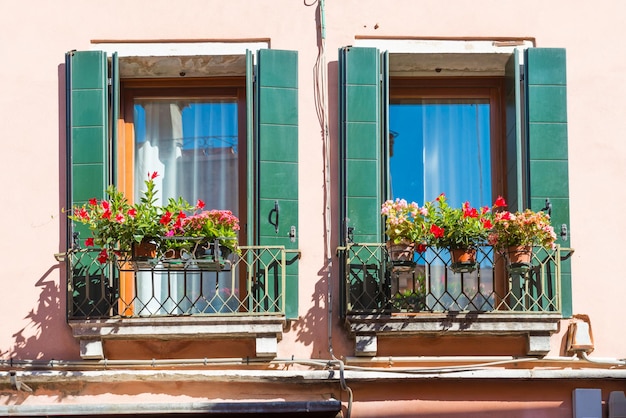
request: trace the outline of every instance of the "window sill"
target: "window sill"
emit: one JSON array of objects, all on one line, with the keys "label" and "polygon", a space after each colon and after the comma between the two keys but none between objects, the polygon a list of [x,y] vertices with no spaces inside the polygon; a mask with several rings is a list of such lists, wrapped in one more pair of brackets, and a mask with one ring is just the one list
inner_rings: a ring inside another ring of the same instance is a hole
[{"label": "window sill", "polygon": [[126,318],[75,320],[68,320],[74,336],[80,342],[80,354],[82,359],[104,359],[104,346],[107,340],[170,339],[195,339],[199,340],[216,338],[255,338],[257,357],[276,357],[277,343],[281,339],[286,320],[284,315],[274,315],[252,316],[245,316],[217,316]]},{"label": "window sill", "polygon": [[550,350],[550,335],[558,331],[561,315],[544,313],[540,314],[517,313],[454,313],[442,313],[397,314],[391,315],[347,315],[346,324],[351,334],[356,340],[355,356],[377,356],[377,336],[396,336],[439,335],[443,334],[468,336],[473,335],[504,335],[513,336],[526,335],[528,339],[527,354],[538,356],[547,354]]}]

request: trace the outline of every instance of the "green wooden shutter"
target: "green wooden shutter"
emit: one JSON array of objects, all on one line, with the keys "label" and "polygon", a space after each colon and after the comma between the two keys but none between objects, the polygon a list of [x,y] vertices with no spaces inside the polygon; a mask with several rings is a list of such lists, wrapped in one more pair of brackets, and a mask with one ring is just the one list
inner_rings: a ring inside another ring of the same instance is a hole
[{"label": "green wooden shutter", "polygon": [[[258,213],[256,221],[257,225],[258,241],[259,245],[282,245],[289,249],[298,249],[298,83],[298,60],[297,51],[267,50],[258,51],[256,90],[257,110],[256,128],[257,136],[256,152],[257,160]],[[286,297],[285,313],[288,318],[298,318],[298,269],[293,257],[288,257],[287,273],[285,293]]]},{"label": "green wooden shutter", "polygon": [[[569,205],[567,116],[566,89],[566,54],[564,49],[548,48],[531,48],[526,51],[525,58],[526,75],[525,79],[529,170],[529,184],[528,188],[531,209],[538,210],[544,207],[546,198],[549,198],[552,204],[552,223],[558,235],[562,225],[570,226]],[[562,262],[562,303],[563,315],[568,317],[572,314],[571,291],[571,269],[569,260]],[[569,248],[571,235],[565,243],[559,236],[558,244]]]},{"label": "green wooden shutter", "polygon": [[[68,208],[85,203],[92,197],[100,199],[105,198],[105,190],[109,181],[108,112],[107,57],[104,51],[74,51],[66,54],[66,99],[68,171],[67,202]],[[91,235],[85,225],[73,225],[68,234],[68,246],[71,246],[72,232],[78,232],[81,240]]]},{"label": "green wooden shutter", "polygon": [[526,203],[525,180],[527,172],[526,155],[525,157],[526,149],[522,134],[523,125],[522,114],[522,92],[520,62],[520,53],[516,49],[507,62],[505,68],[505,77],[506,141],[506,167],[507,191],[506,200],[510,211],[522,210]]},{"label": "green wooden shutter", "polygon": [[344,245],[351,238],[353,242],[368,243],[380,242],[383,233],[380,209],[383,199],[383,187],[382,174],[384,167],[382,160],[383,149],[381,138],[381,89],[380,52],[375,48],[346,47],[339,50],[339,76],[340,150],[340,197],[341,241]]}]

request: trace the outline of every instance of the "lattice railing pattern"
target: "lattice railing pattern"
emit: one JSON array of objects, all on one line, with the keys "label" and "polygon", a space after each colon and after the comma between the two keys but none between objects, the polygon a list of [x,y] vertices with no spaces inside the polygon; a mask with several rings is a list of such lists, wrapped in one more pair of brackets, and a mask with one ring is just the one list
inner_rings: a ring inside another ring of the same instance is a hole
[{"label": "lattice railing pattern", "polygon": [[561,311],[560,293],[561,273],[561,259],[569,249],[546,250],[540,247],[534,247],[531,264],[522,266],[509,266],[504,255],[498,253],[490,246],[478,247],[476,265],[454,272],[448,250],[429,246],[424,253],[416,253],[413,262],[391,262],[385,244],[381,243],[367,244],[351,244],[338,250],[342,265],[344,313],[357,314],[394,312],[519,312],[557,313]]},{"label": "lattice railing pattern", "polygon": [[298,258],[298,251],[287,250],[281,246],[240,246],[241,254],[231,254],[227,257],[208,260],[197,260],[193,258],[168,260],[158,259],[136,262],[122,256],[115,262],[100,264],[97,260],[99,249],[84,249],[68,252],[66,259],[68,267],[68,318],[101,318],[118,316],[129,317],[195,315],[218,315],[283,314],[285,307],[286,267]]}]

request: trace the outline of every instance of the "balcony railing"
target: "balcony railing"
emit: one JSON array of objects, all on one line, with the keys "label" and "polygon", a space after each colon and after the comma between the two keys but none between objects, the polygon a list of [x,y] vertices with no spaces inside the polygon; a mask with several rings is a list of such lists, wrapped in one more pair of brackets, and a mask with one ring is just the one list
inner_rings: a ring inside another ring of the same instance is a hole
[{"label": "balcony railing", "polygon": [[167,260],[150,260],[139,262],[124,260],[102,264],[97,261],[99,249],[84,249],[68,252],[65,259],[68,264],[68,302],[67,311],[68,319],[90,319],[95,318],[211,315],[280,315],[285,313],[286,267],[296,261],[299,254],[297,250],[288,250],[281,246],[240,246],[241,254],[232,254],[227,257],[208,260],[185,259]]},{"label": "balcony railing", "polygon": [[557,314],[561,312],[561,260],[566,258],[573,250],[558,248],[550,251],[534,246],[531,264],[508,267],[505,258],[488,245],[478,248],[476,265],[457,271],[451,264],[449,250],[430,247],[423,253],[416,253],[413,262],[391,263],[385,244],[379,243],[368,244],[350,244],[339,249],[344,285],[342,299],[344,313],[348,315],[407,313],[491,313],[543,313]]}]

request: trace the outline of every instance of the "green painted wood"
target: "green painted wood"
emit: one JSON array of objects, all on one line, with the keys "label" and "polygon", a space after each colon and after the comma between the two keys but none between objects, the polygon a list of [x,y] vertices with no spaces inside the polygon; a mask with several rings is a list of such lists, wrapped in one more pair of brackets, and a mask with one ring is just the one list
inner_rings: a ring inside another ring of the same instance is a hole
[{"label": "green painted wood", "polygon": [[[74,51],[66,54],[67,106],[67,116],[68,188],[68,207],[85,203],[91,198],[103,199],[109,179],[109,159],[108,136],[109,130],[108,105],[107,64],[106,53],[101,51]],[[72,232],[79,232],[81,240],[91,235],[83,225],[72,225],[67,240],[71,240]]]},{"label": "green painted wood", "polygon": [[385,168],[383,143],[381,134],[382,129],[381,68],[381,56],[376,48],[345,47],[339,50],[339,95],[340,137],[339,141],[340,167],[340,201],[341,241],[343,245],[349,241],[367,243],[380,242],[383,233],[380,206],[384,199],[384,188],[383,175]]},{"label": "green painted wood", "polygon": [[507,62],[505,68],[505,104],[506,118],[505,122],[506,130],[506,165],[507,193],[506,198],[509,210],[514,211],[522,209],[526,200],[526,196],[524,187],[527,168],[525,153],[525,148],[522,136],[522,128],[523,124],[522,117],[521,76],[519,51],[518,53],[517,49]]},{"label": "green painted wood", "polygon": [[[256,97],[257,107],[256,130],[257,138],[256,149],[257,162],[256,166],[258,194],[256,220],[259,245],[282,245],[289,249],[298,249],[298,115],[298,57],[296,51],[272,50],[258,50],[257,61]],[[284,292],[286,296],[285,311],[287,318],[298,318],[298,277],[297,262],[289,266]],[[295,231],[295,237],[290,237],[291,231]],[[283,289],[275,289],[280,293]]]},{"label": "green painted wood", "polygon": [[[549,198],[552,204],[552,223],[558,235],[562,225],[566,225],[569,232],[568,241],[563,241],[559,235],[558,243],[564,247],[571,247],[571,232],[569,208],[569,196],[567,136],[566,69],[566,54],[564,49],[556,48],[529,48],[525,54],[525,64],[526,70],[525,85],[527,122],[526,126],[529,162],[529,176],[528,189],[531,208],[536,211],[544,207],[546,198]],[[572,316],[571,275],[562,277],[562,310],[565,317]],[[569,260],[561,266],[569,273]]]}]

